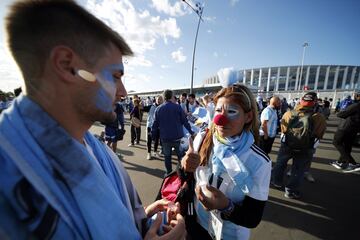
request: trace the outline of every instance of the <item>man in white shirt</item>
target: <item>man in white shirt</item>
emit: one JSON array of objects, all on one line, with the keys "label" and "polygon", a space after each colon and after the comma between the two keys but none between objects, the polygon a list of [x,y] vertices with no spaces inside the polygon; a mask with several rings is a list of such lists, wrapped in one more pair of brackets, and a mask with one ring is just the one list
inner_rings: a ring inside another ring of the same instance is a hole
[{"label": "man in white shirt", "polygon": [[277,133],[277,126],[278,122],[277,109],[279,109],[281,102],[280,103],[280,98],[276,96],[275,96],[270,99],[270,104],[262,111],[260,121],[261,119],[260,136],[260,148],[268,155],[271,151],[272,146]]}]

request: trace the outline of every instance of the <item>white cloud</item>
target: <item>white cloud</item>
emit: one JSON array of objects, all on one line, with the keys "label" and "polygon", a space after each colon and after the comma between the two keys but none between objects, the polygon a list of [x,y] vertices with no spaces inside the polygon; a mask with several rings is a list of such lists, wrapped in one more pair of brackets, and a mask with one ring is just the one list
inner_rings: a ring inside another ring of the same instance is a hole
[{"label": "white cloud", "polygon": [[168,0],[152,0],[152,7],[156,9],[159,12],[161,12],[169,15],[175,17],[182,16],[188,13],[190,12],[188,11],[186,11],[185,8],[186,7],[184,2],[180,1],[176,1],[174,5],[171,5]]},{"label": "white cloud", "polygon": [[230,4],[231,6],[235,6],[239,1],[240,0],[230,0]]},{"label": "white cloud", "polygon": [[87,0],[85,7],[92,13],[113,29],[122,35],[135,53],[135,57],[130,59],[129,60],[129,66],[141,66],[148,67],[152,66],[152,62],[146,57],[146,52],[150,50],[154,50],[157,39],[162,39],[166,44],[169,38],[176,39],[180,37],[181,31],[177,24],[176,19],[171,17],[164,19],[160,18],[160,16],[152,16],[148,10],[139,11],[135,9],[131,2],[128,0]]},{"label": "white cloud", "polygon": [[217,57],[219,56],[217,52],[214,52],[213,55],[215,58],[219,58]]},{"label": "white cloud", "polygon": [[19,69],[12,57],[8,51],[3,44],[0,44],[0,74],[1,78],[0,85],[0,90],[8,92],[9,91],[13,91],[14,89],[19,87],[23,85],[23,79]]},{"label": "white cloud", "polygon": [[216,21],[216,17],[214,16],[207,16],[202,18],[204,19],[204,20],[208,22],[215,22]]},{"label": "white cloud", "polygon": [[161,67],[162,69],[166,69],[170,67],[167,65],[162,64]]},{"label": "white cloud", "polygon": [[213,30],[209,29],[208,28],[207,33],[211,34],[209,33],[212,33],[212,31]]},{"label": "white cloud", "polygon": [[171,55],[175,62],[179,63],[187,61],[186,60],[186,56],[184,56],[183,51],[182,53],[183,49],[181,46],[179,49],[178,47],[178,50],[171,53]]}]

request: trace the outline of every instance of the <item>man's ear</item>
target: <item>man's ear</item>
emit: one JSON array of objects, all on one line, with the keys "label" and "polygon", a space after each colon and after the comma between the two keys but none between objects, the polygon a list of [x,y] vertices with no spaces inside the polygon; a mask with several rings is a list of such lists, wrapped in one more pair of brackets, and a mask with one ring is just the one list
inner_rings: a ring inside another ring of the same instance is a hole
[{"label": "man's ear", "polygon": [[245,113],[245,123],[250,123],[253,119],[253,111],[249,111],[251,112]]},{"label": "man's ear", "polygon": [[73,50],[66,46],[57,46],[52,49],[52,50],[50,54],[50,62],[52,66],[51,66],[55,74],[58,75],[59,79],[60,79],[67,82],[73,82],[75,78],[74,79],[75,72],[74,70],[75,64],[74,64],[77,60],[77,56],[74,52]]}]

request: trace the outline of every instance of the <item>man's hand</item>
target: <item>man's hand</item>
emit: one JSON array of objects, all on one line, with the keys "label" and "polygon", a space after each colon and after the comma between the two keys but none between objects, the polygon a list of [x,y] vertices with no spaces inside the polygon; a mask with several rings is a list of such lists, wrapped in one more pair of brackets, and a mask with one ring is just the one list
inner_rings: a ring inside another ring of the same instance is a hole
[{"label": "man's hand", "polygon": [[164,231],[166,232],[164,235],[160,236],[157,235],[157,232],[161,225],[162,220],[162,216],[159,212],[156,219],[146,234],[143,240],[181,240],[185,239],[186,235],[185,222],[184,218],[179,214],[176,215],[176,219],[171,221],[169,225],[168,226],[164,226]]},{"label": "man's hand", "polygon": [[180,213],[180,204],[178,203],[174,203],[170,201],[165,199],[161,199],[156,201],[145,208],[145,212],[147,217],[149,218],[153,216],[155,214],[159,212],[166,211],[167,213],[167,219],[168,223],[176,218],[176,214]]},{"label": "man's hand", "polygon": [[219,190],[218,189],[211,186],[206,186],[207,190],[210,192],[212,196],[210,197],[205,196],[200,187],[201,186],[197,186],[195,189],[196,194],[198,199],[202,204],[206,210],[221,209],[222,209],[226,208],[229,204],[229,199]]},{"label": "man's hand", "polygon": [[199,166],[200,162],[200,158],[199,154],[195,153],[193,146],[193,137],[189,138],[189,146],[188,150],[185,155],[182,159],[181,161],[181,165],[186,172],[195,172],[196,168]]}]

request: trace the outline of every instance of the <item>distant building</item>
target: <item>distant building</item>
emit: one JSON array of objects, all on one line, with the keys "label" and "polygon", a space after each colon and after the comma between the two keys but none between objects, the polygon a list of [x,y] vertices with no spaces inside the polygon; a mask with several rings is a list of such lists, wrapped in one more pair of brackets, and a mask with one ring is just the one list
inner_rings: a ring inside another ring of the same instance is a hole
[{"label": "distant building", "polygon": [[[304,91],[317,91],[320,97],[341,98],[345,95],[347,95],[356,90],[360,90],[360,66],[330,65],[304,65],[303,68],[300,66],[289,66],[267,67],[240,70],[244,77],[238,81],[249,86],[257,86],[259,94],[263,93],[267,95],[277,94],[284,95],[289,94],[289,98],[294,95],[298,95]],[[215,75],[204,80],[204,85],[219,83],[218,76]]]},{"label": "distant building", "polygon": [[[318,96],[322,98],[326,97],[335,99],[339,98],[341,99],[348,95],[350,95],[355,91],[360,91],[360,66],[330,65],[304,65],[301,71],[301,66],[280,66],[255,68],[240,70],[242,74],[242,78],[237,81],[246,85],[251,88],[254,93],[266,97],[277,95],[290,99],[300,97],[304,91],[314,91],[318,92]],[[217,74],[214,75],[204,80],[202,85],[194,86],[194,92],[198,97],[208,92],[217,92],[221,87]],[[163,89],[152,91],[130,93],[129,95],[137,94],[140,96],[153,96],[162,93]],[[186,92],[190,93],[190,89],[185,87],[173,89],[176,95]]]}]

